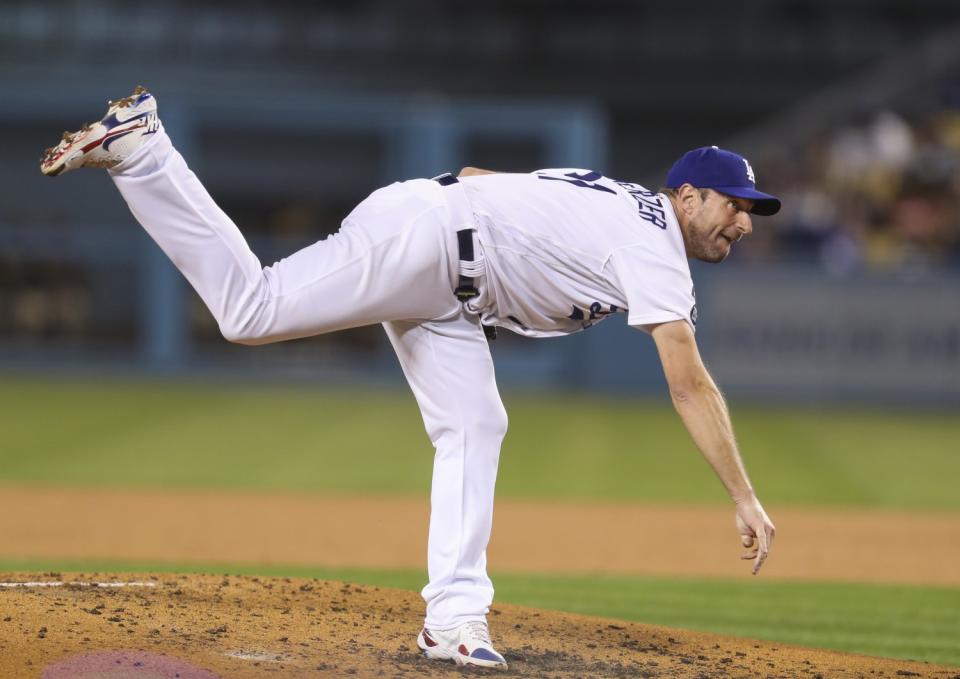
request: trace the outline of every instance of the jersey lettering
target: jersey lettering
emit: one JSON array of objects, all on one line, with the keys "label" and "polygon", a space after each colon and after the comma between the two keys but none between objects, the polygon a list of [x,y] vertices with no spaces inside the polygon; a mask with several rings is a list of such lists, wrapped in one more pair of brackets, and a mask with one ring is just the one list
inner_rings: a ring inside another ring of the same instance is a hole
[{"label": "jersey lettering", "polygon": [[[665,208],[661,199],[657,193],[649,191],[637,184],[610,179],[613,182],[628,192],[636,201],[638,205],[638,214],[644,220],[662,230],[666,230],[667,225]],[[540,179],[565,182],[573,185],[616,195],[615,191],[597,182],[603,179],[609,179],[597,171],[589,171],[581,173],[571,172],[559,177],[540,173],[536,174]]]},{"label": "jersey lettering", "polygon": [[667,229],[666,214],[662,201],[658,194],[647,190],[636,184],[626,182],[616,181],[616,183],[632,195],[637,202],[639,207],[639,215],[645,220],[663,230]]},{"label": "jersey lettering", "polygon": [[591,327],[593,321],[614,313],[627,312],[627,309],[621,308],[615,305],[605,305],[599,302],[592,302],[587,310],[579,308],[575,305],[572,306],[572,313],[566,318],[576,321],[585,321],[584,328]]}]

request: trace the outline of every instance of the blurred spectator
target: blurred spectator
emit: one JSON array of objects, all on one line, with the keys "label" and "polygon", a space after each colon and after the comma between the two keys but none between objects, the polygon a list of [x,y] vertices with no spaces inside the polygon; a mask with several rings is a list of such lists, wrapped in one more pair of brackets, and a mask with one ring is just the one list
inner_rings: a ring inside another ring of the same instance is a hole
[{"label": "blurred spectator", "polygon": [[814,140],[773,162],[766,187],[784,196],[784,210],[773,222],[776,247],[766,249],[776,258],[814,260],[836,276],[863,269],[912,272],[936,266],[958,266],[960,259],[960,113],[950,108],[923,119],[910,120],[890,110],[874,112],[831,135]]}]

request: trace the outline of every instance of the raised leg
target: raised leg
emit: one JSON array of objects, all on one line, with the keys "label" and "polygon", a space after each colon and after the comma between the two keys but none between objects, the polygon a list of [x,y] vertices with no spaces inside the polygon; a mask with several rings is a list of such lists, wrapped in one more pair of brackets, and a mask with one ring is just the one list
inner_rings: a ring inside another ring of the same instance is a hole
[{"label": "raised leg", "polygon": [[373,193],[345,219],[341,231],[264,269],[236,226],[211,198],[162,130],[154,138],[109,172],[135,217],[181,271],[209,308],[226,339],[245,344],[260,344],[397,319],[432,319],[456,313],[458,305],[452,294],[451,231],[446,225],[448,210],[439,185],[424,179],[392,185]]}]

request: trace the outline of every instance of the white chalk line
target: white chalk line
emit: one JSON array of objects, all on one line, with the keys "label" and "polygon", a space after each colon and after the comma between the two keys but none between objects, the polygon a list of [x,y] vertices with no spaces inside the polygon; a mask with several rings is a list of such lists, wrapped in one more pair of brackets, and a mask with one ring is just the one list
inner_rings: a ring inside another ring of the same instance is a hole
[{"label": "white chalk line", "polygon": [[41,582],[0,582],[0,587],[9,588],[34,588],[70,586],[111,588],[122,587],[156,587],[156,583],[135,581],[127,582],[86,582],[82,581],[74,582],[52,581],[45,581]]},{"label": "white chalk line", "polygon": [[237,659],[244,660],[262,662],[281,662],[283,658],[282,654],[259,651],[249,651],[238,650],[234,651],[229,651],[224,653],[225,656]]}]

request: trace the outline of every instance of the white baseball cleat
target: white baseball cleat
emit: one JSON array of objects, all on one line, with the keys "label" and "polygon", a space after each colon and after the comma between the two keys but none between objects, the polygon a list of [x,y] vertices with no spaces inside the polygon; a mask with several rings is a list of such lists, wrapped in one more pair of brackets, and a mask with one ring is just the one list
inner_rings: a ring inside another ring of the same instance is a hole
[{"label": "white baseball cleat", "polygon": [[470,665],[502,669],[507,669],[507,662],[492,646],[487,623],[482,621],[473,621],[449,630],[431,630],[423,627],[418,636],[417,645],[428,659],[454,660],[460,666]]},{"label": "white baseball cleat", "polygon": [[109,101],[106,115],[98,122],[88,124],[76,132],[65,132],[59,144],[46,150],[40,168],[44,175],[55,176],[67,171],[83,167],[111,168],[129,156],[147,139],[162,127],[158,117],[156,100],[145,88],[138,86],[131,95],[117,101]]}]

